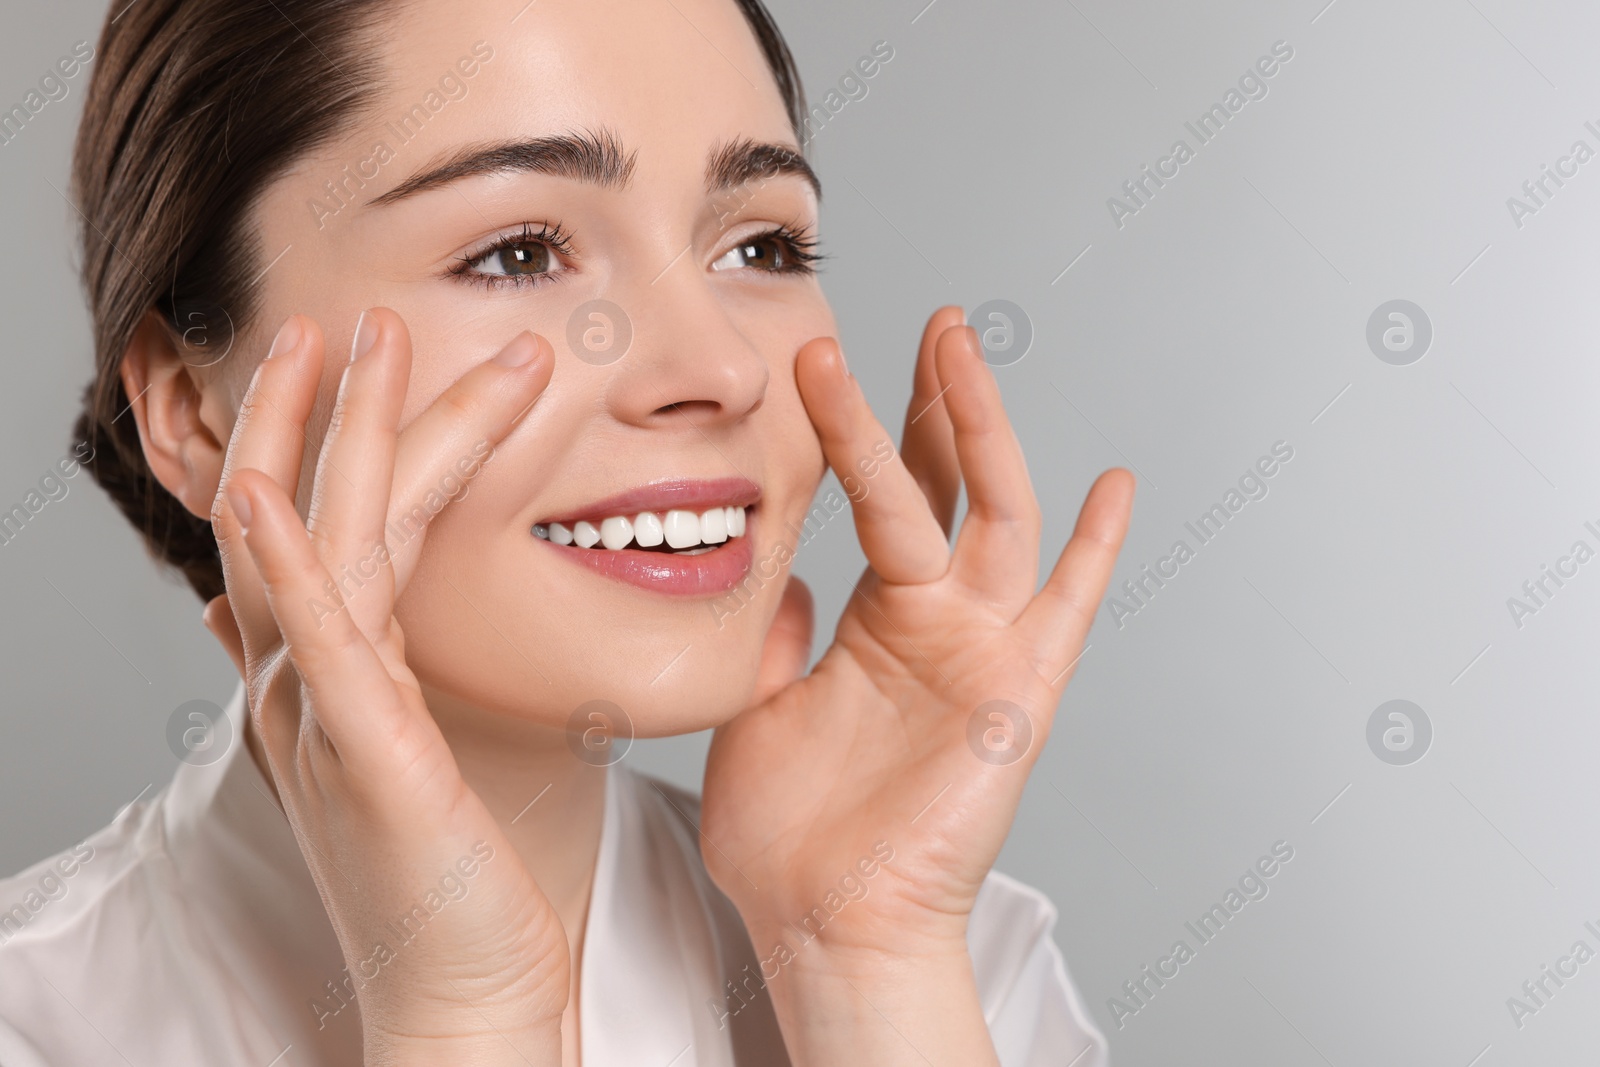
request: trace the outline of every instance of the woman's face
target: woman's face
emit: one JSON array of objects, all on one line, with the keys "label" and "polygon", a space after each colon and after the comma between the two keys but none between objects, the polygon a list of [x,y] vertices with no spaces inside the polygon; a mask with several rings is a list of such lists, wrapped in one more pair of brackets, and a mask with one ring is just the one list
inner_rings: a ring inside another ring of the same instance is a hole
[{"label": "woman's face", "polygon": [[[466,469],[479,468],[467,493],[451,481],[430,498],[391,502],[391,515],[450,501],[431,522],[418,568],[397,606],[411,666],[439,704],[477,707],[561,726],[579,705],[600,698],[622,707],[640,735],[687,732],[720,723],[743,707],[786,574],[788,523],[800,524],[824,470],[820,446],[796,391],[792,363],[801,344],[836,330],[820,287],[784,234],[815,235],[818,197],[802,166],[767,175],[761,146],[799,147],[761,49],[734,0],[503,0],[464,5],[435,0],[407,5],[380,30],[387,87],[352,132],[317,150],[271,187],[258,210],[263,265],[282,253],[262,279],[261,343],[292,312],[319,322],[328,342],[327,396],[346,360],[359,312],[374,305],[394,308],[408,324],[415,354],[405,418],[411,420],[459,376],[527,328],[556,348],[555,372],[540,401],[484,464],[482,446],[461,448]],[[536,523],[715,509],[753,501],[740,537],[701,557],[559,545],[535,535]],[[690,483],[668,494],[607,500],[661,483]],[[629,582],[601,565],[621,562],[657,578]]]}]

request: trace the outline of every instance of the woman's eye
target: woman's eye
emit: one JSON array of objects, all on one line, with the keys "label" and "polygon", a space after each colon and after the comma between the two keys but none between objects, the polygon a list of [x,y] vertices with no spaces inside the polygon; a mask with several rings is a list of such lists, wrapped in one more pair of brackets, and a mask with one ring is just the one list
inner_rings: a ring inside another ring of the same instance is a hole
[{"label": "woman's eye", "polygon": [[491,250],[471,261],[471,269],[481,274],[513,277],[545,274],[550,272],[555,264],[550,247],[537,243],[519,243]]},{"label": "woman's eye", "polygon": [[779,238],[768,236],[744,242],[730,250],[712,264],[713,271],[748,267],[771,271],[783,271],[791,266],[785,249]]},{"label": "woman's eye", "polygon": [[565,258],[575,257],[571,236],[561,225],[525,223],[519,232],[507,233],[477,253],[460,257],[449,269],[449,273],[464,281],[492,288],[542,285],[560,277],[572,269]]}]

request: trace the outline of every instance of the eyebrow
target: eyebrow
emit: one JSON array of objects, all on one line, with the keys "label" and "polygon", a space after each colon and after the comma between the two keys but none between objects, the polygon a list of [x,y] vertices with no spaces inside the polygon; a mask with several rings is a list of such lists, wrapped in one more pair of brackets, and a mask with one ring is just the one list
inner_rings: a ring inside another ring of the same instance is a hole
[{"label": "eyebrow", "polygon": [[[451,153],[369,202],[367,206],[384,206],[470,177],[499,173],[541,173],[575,180],[610,189],[627,188],[636,170],[637,153],[626,151],[618,137],[608,129],[602,129],[528,139],[467,146]],[[756,181],[786,175],[804,178],[820,199],[821,183],[803,156],[791,147],[746,138],[718,145],[709,157],[705,179],[708,196]]]},{"label": "eyebrow", "polygon": [[706,188],[709,195],[737,188],[748,183],[785,175],[797,176],[807,181],[820,201],[822,193],[820,180],[800,152],[781,144],[757,142],[747,138],[725,143],[714,150],[708,162],[706,174]]},{"label": "eyebrow", "polygon": [[369,202],[369,206],[383,206],[473,176],[497,173],[535,172],[587,182],[604,188],[621,189],[630,183],[636,164],[636,153],[625,153],[617,136],[605,129],[466,147],[458,150]]}]

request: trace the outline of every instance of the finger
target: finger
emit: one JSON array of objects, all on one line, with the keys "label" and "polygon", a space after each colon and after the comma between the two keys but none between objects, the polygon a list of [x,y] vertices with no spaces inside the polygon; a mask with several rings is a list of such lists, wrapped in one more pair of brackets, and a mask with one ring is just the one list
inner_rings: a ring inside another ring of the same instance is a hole
[{"label": "finger", "polygon": [[416,563],[424,529],[438,507],[430,508],[426,502],[439,497],[454,498],[491,458],[495,447],[522,421],[548,385],[554,366],[554,349],[544,337],[525,331],[513,338],[498,354],[461,376],[399,434],[388,520],[392,536],[389,546],[397,589],[403,588]]},{"label": "finger", "polygon": [[244,655],[242,636],[225,593],[208,601],[203,611],[202,620],[207,629],[214,635],[232,660],[241,678],[246,677],[246,663]]},{"label": "finger", "polygon": [[937,343],[937,364],[941,380],[949,387],[943,399],[953,426],[954,440],[969,503],[954,548],[952,569],[958,579],[993,603],[1020,611],[1034,595],[1042,520],[1019,443],[1007,417],[997,381],[984,359],[975,331],[964,325],[943,332]]},{"label": "finger", "polygon": [[809,664],[814,630],[814,600],[807,585],[791,573],[788,579],[776,614],[763,647],[754,691],[751,701],[752,706],[760,704],[804,674]]},{"label": "finger", "polygon": [[899,584],[916,584],[937,580],[948,571],[950,554],[948,539],[931,512],[925,496],[893,448],[889,436],[870,410],[857,379],[848,375],[837,341],[831,338],[818,338],[803,346],[796,359],[796,380],[805,406],[821,442],[825,457],[851,501],[858,537],[869,563],[883,580]]},{"label": "finger", "polygon": [[[240,405],[225,458],[221,484],[226,484],[235,470],[248,468],[261,471],[293,498],[298,485],[305,444],[304,428],[315,400],[323,362],[323,338],[316,323],[302,315],[292,315],[281,327],[267,355],[255,372]],[[245,652],[255,655],[275,645],[278,635],[254,563],[239,538],[239,525],[221,492],[213,509],[213,524],[226,577],[230,603]]]},{"label": "finger", "polygon": [[949,414],[943,403],[944,386],[940,382],[936,365],[937,340],[945,330],[962,324],[965,315],[959,305],[939,308],[930,318],[922,335],[914,378],[913,392],[908,407],[901,448],[902,459],[927,497],[930,509],[947,535],[951,530],[961,486],[961,476]]},{"label": "finger", "polygon": [[397,430],[409,380],[411,350],[408,332],[396,312],[378,308],[364,311],[357,325],[349,363],[342,373],[333,416],[319,456],[307,525],[316,551],[324,566],[334,574],[358,625],[371,638],[382,633],[392,613],[393,587],[388,575],[384,528],[394,470]]},{"label": "finger", "polygon": [[1108,585],[1129,524],[1135,487],[1134,476],[1124,469],[1114,468],[1101,474],[1088,493],[1071,535],[1043,588],[1017,620],[1018,633],[1044,672],[1060,687],[1070,679],[1089,629]]},{"label": "finger", "polygon": [[[401,732],[403,717],[393,681],[374,648],[339,601],[329,605],[326,589],[330,579],[293,504],[282,488],[260,471],[239,470],[223,490],[242,525],[242,536],[261,577],[272,614],[287,644],[287,651],[316,709],[317,722],[341,758],[359,772],[382,773],[385,764],[406,758],[393,741]],[[295,731],[267,731],[263,739],[270,741],[275,734],[293,741]]]}]

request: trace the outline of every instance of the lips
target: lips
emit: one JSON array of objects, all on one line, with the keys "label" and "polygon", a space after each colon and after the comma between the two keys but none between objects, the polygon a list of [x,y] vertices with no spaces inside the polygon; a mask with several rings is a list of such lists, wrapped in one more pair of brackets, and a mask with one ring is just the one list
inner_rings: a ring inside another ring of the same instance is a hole
[{"label": "lips", "polygon": [[638,487],[555,514],[533,525],[532,534],[562,556],[601,575],[655,592],[684,596],[721,594],[735,588],[749,570],[753,556],[748,521],[761,497],[759,486],[744,477],[708,480],[672,479]]}]

